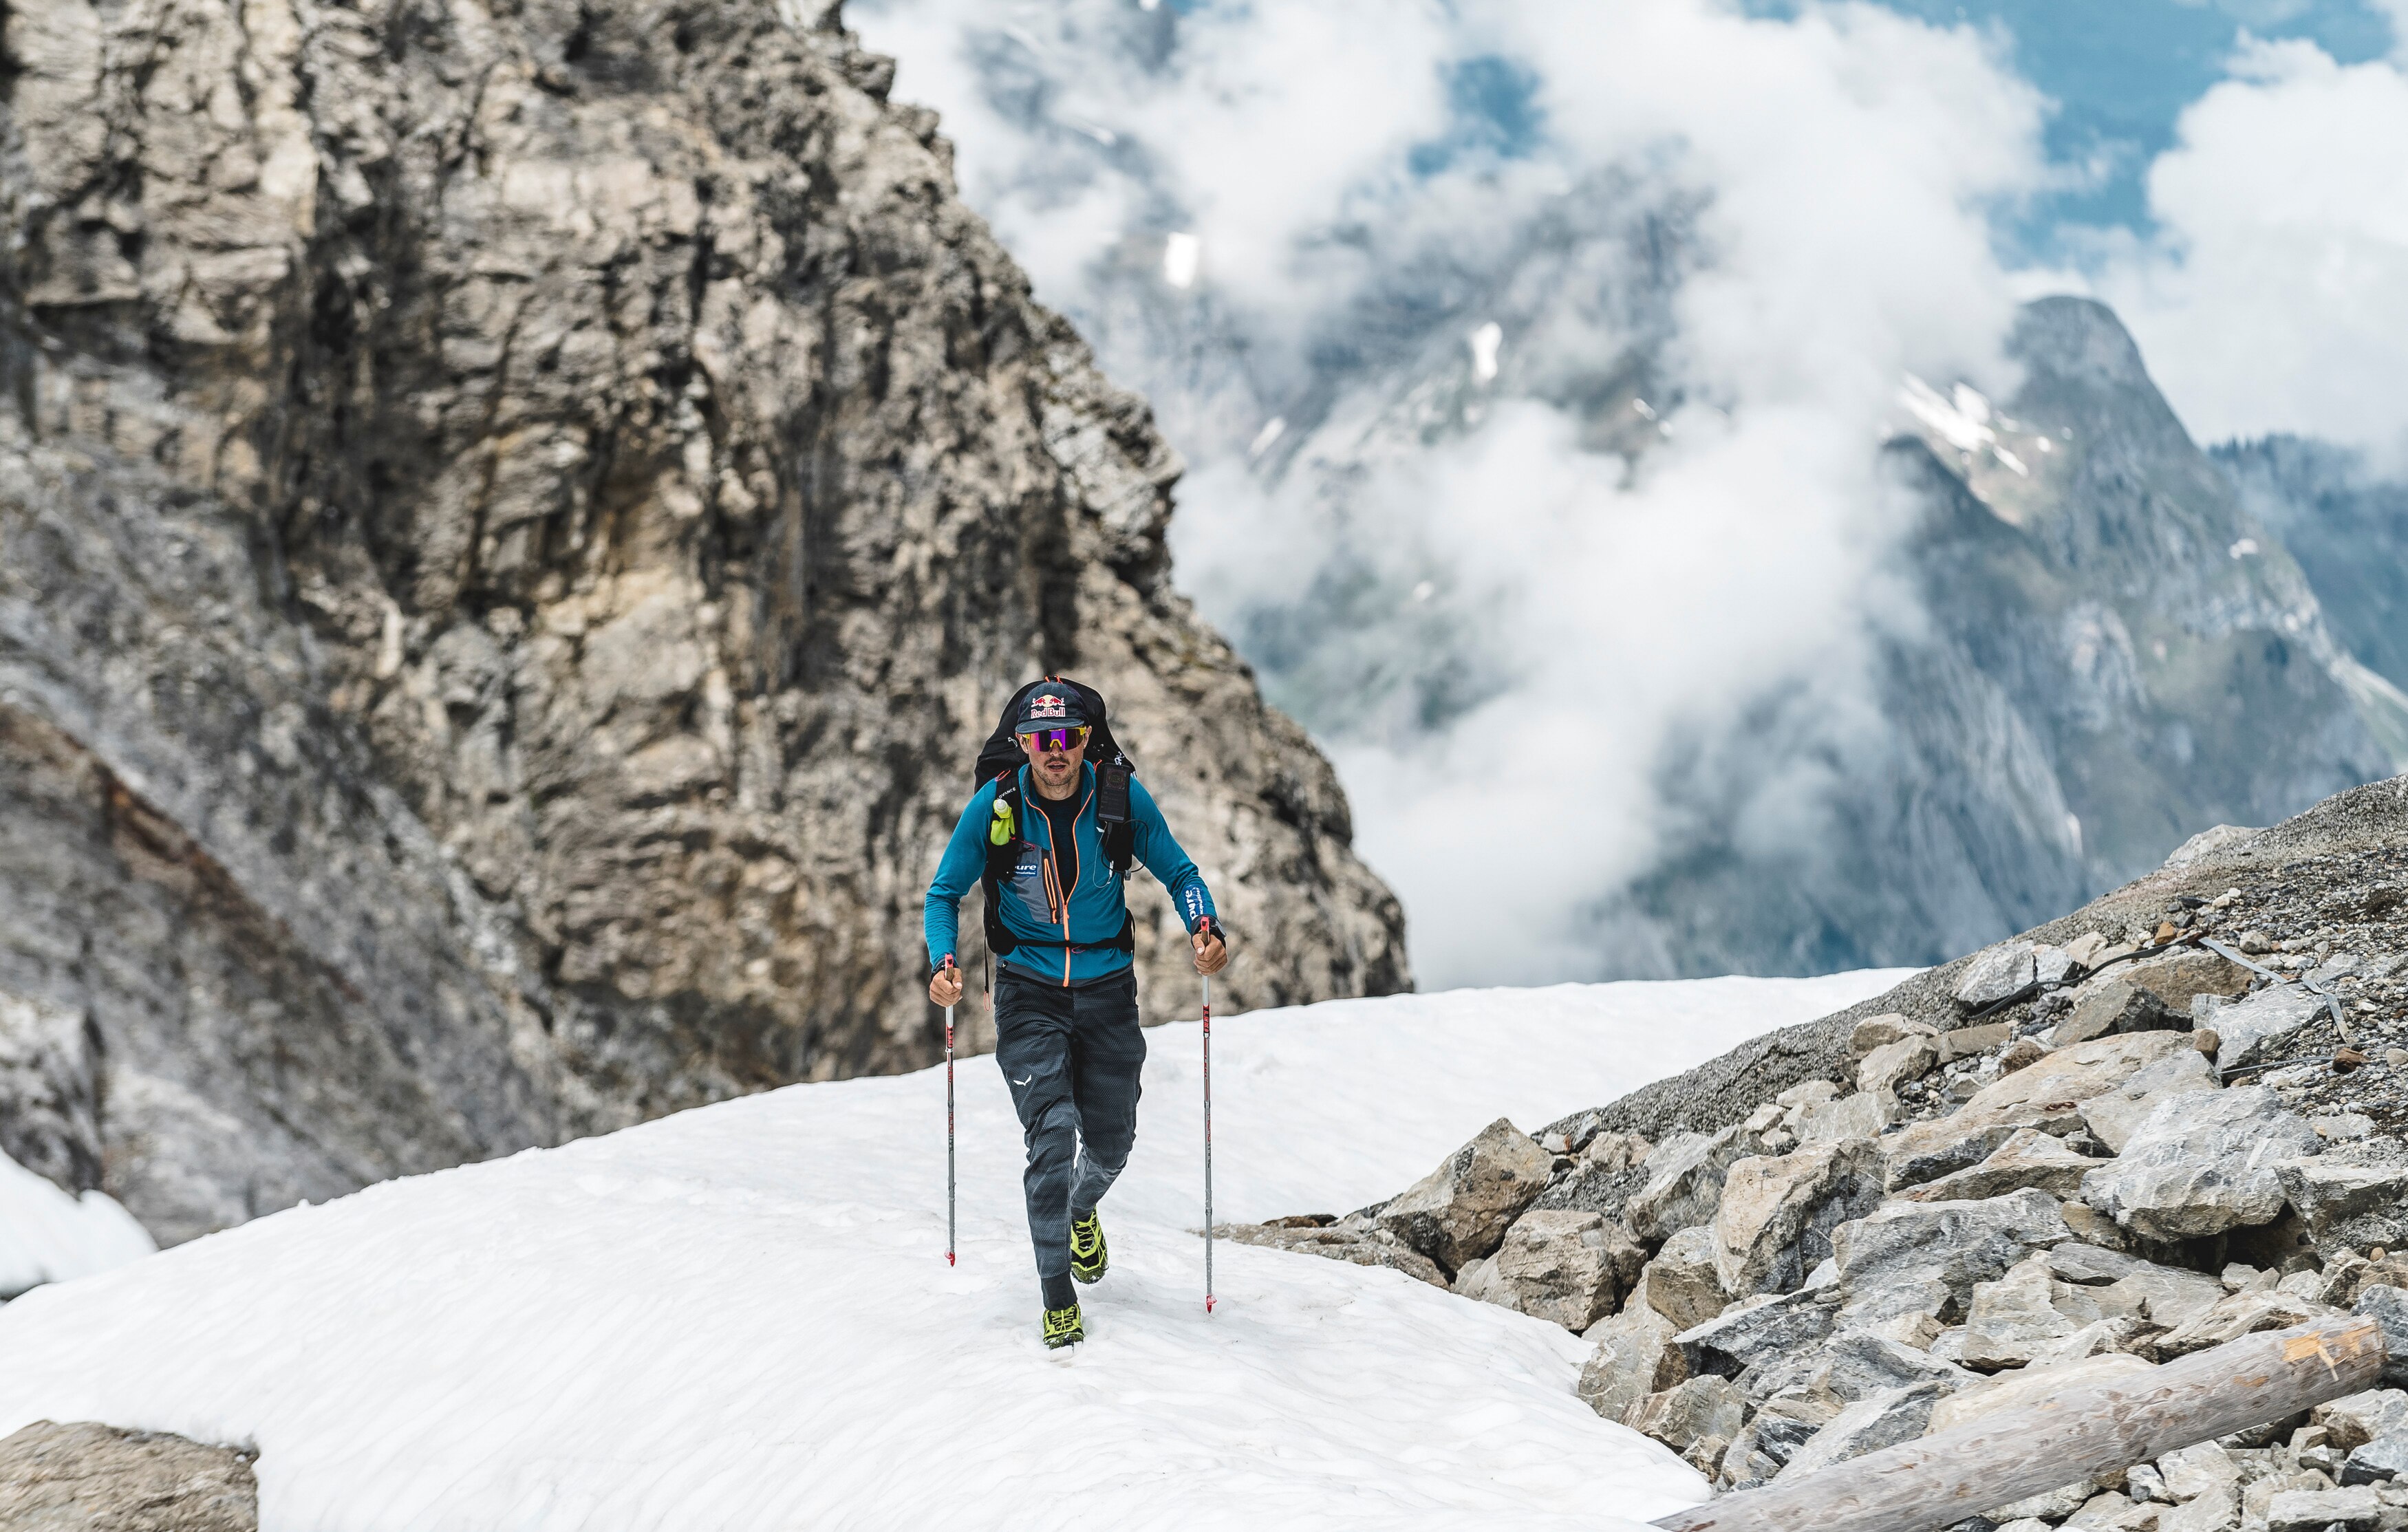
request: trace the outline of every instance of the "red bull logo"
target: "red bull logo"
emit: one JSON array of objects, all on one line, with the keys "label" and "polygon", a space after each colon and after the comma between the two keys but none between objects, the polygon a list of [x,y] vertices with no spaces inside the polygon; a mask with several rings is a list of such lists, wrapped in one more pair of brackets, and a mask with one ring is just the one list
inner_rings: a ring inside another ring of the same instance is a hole
[{"label": "red bull logo", "polygon": [[1066,699],[1054,694],[1032,697],[1029,707],[1028,717],[1030,721],[1048,719],[1067,719]]}]

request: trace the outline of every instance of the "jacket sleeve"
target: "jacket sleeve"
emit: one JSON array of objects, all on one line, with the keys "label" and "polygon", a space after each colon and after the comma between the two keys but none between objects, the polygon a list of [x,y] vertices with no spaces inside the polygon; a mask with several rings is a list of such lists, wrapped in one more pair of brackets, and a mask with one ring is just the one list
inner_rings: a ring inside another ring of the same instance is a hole
[{"label": "jacket sleeve", "polygon": [[1155,802],[1141,782],[1132,780],[1130,786],[1130,811],[1135,832],[1133,846],[1139,859],[1165,886],[1186,928],[1193,933],[1201,918],[1211,916],[1217,920],[1217,909],[1199,872],[1170,832]]},{"label": "jacket sleeve", "polygon": [[958,956],[958,903],[982,880],[985,866],[985,828],[992,812],[996,788],[990,781],[974,794],[956,824],[924,901],[924,930],[932,971],[947,954]]}]

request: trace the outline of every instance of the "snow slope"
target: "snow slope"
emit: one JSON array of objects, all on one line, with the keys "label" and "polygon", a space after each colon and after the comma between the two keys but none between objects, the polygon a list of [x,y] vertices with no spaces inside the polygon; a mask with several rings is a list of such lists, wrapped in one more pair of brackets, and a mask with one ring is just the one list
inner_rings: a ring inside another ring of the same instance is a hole
[{"label": "snow slope", "polygon": [[[1592,1528],[1647,1519],[1703,1497],[1703,1483],[1663,1449],[1591,1413],[1571,1393],[1585,1346],[1559,1328],[1375,1269],[1222,1243],[1217,1314],[1201,1304],[1199,1031],[1192,1023],[1153,1030],[1136,1156],[1104,1209],[1115,1266],[1087,1296],[1088,1345],[1045,1353],[1018,1193],[1019,1133],[991,1059],[960,1067],[961,1264],[943,1262],[942,1072],[801,1086],[692,1111],[604,1138],[374,1187],[327,1206],[292,1210],[97,1276],[39,1289],[0,1312],[0,1435],[36,1418],[88,1419],[257,1446],[264,1527],[300,1532],[666,1528],[1440,1527]],[[1831,1011],[1902,977],[1872,972],[1802,981],[1741,980],[1443,994],[1254,1013],[1214,1024],[1216,1210],[1240,1219],[1350,1208],[1399,1189],[1499,1113],[1529,1127],[1717,1052],[1755,1031]]]},{"label": "snow slope", "polygon": [[156,1249],[150,1236],[131,1214],[107,1194],[94,1190],[75,1196],[0,1153],[0,1301],[42,1283],[96,1273],[146,1256]]}]

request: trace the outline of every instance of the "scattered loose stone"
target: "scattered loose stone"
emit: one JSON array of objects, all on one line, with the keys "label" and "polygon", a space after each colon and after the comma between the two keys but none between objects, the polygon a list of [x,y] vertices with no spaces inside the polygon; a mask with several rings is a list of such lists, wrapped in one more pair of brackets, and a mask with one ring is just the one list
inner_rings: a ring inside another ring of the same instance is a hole
[{"label": "scattered loose stone", "polygon": [[2084,1177],[2101,1163],[2067,1148],[2060,1139],[2033,1129],[2017,1130],[1983,1162],[1899,1194],[1908,1200],[1923,1201],[1979,1199],[2001,1196],[2030,1186],[2062,1198],[2078,1195]]},{"label": "scattered loose stone", "polygon": [[1628,1409],[1622,1423],[1674,1450],[1700,1472],[1711,1477],[1717,1469],[1723,1453],[1744,1423],[1744,1400],[1737,1385],[1727,1378],[1709,1376],[1691,1378],[1665,1391],[1650,1395]]},{"label": "scattered loose stone", "polygon": [[1450,1272],[1496,1250],[1512,1222],[1546,1186],[1554,1169],[1554,1157],[1502,1117],[1456,1152],[1421,1181],[1387,1203],[1377,1217],[1377,1224]]},{"label": "scattered loose stone", "polygon": [[1471,1297],[1498,1304],[1582,1332],[1613,1310],[1645,1262],[1645,1253],[1624,1226],[1592,1212],[1558,1210],[1528,1211],[1512,1224],[1494,1255],[1477,1264],[1480,1272],[1474,1282],[1458,1282],[1457,1290]]},{"label": "scattered loose stone", "polygon": [[1864,1214],[1879,1204],[1878,1149],[1870,1138],[1808,1146],[1776,1158],[1752,1158],[1735,1162],[1728,1170],[1714,1224],[1716,1272],[1723,1290],[1735,1296],[1796,1289],[1809,1270],[1831,1254],[1830,1231],[1845,1220]]},{"label": "scattered loose stone", "polygon": [[1592,1327],[1584,1337],[1598,1343],[1577,1383],[1577,1395],[1602,1417],[1618,1421],[1643,1397],[1672,1388],[1690,1375],[1682,1349],[1673,1343],[1676,1329],[1663,1315],[1643,1307],[1634,1307]]},{"label": "scattered loose stone", "polygon": [[1934,1037],[1937,1029],[1928,1024],[1912,1020],[1901,1014],[1892,1012],[1870,1017],[1856,1024],[1851,1032],[1850,1052],[1852,1059],[1860,1060],[1877,1049],[1910,1036]]},{"label": "scattered loose stone", "polygon": [[1877,1391],[1846,1406],[1797,1451],[1784,1468],[1780,1477],[1795,1477],[1923,1435],[1942,1390],[1933,1382]]},{"label": "scattered loose stone", "polygon": [[1714,1236],[1711,1226],[1699,1225],[1672,1234],[1644,1270],[1629,1302],[1645,1302],[1671,1322],[1677,1331],[1689,1329],[1719,1315],[1731,1300],[1716,1275]]},{"label": "scattered loose stone", "polygon": [[1726,1172],[1730,1165],[1756,1153],[1756,1143],[1742,1126],[1733,1126],[1713,1135],[1677,1134],[1659,1144],[1645,1163],[1649,1178],[1644,1187],[1628,1200],[1624,1217],[1641,1240],[1657,1241],[1681,1229],[1711,1223],[1714,1215]]},{"label": "scattered loose stone", "polygon": [[1899,1191],[1980,1161],[2020,1129],[2030,1128],[2061,1136],[2084,1125],[2078,1104],[2117,1087],[2149,1064],[2187,1047],[2182,1034],[2154,1032],[2102,1038],[2055,1052],[2038,1063],[1983,1088],[1955,1114],[1914,1124],[1884,1140],[1890,1189]]},{"label": "scattered loose stone", "polygon": [[2336,1526],[2350,1532],[2375,1532],[2383,1524],[2383,1508],[2373,1489],[2365,1485],[2320,1490],[2290,1489],[2272,1495],[2266,1509],[2266,1532],[2329,1532]]},{"label": "scattered loose stone", "polygon": [[1823,1340],[1834,1328],[1837,1301],[1811,1289],[1781,1296],[1766,1296],[1735,1303],[1715,1319],[1677,1335],[1690,1371],[1736,1376],[1751,1367]]},{"label": "scattered loose stone", "polygon": [[2241,1479],[2240,1468],[2226,1448],[2212,1440],[2188,1446],[2161,1455],[2156,1464],[2169,1492],[2177,1501],[2186,1501],[2221,1490],[2237,1490]]},{"label": "scattered loose stone", "polygon": [[2271,1162],[2315,1153],[2320,1143],[2303,1120],[2264,1087],[2238,1087],[2218,1092],[2174,1096],[2161,1101],[2129,1139],[2116,1161],[2087,1175],[2083,1200],[2139,1234],[2157,1239],[2192,1238],[2273,1220],[2283,1210],[2283,1186]]},{"label": "scattered loose stone", "polygon": [[2028,1188],[2001,1197],[1970,1201],[1887,1204],[1863,1219],[1839,1225],[1832,1243],[1847,1297],[1844,1311],[1852,1324],[1869,1325],[1907,1312],[1928,1311],[1946,1318],[1960,1311],[1975,1282],[1993,1280],[2026,1255],[2072,1238],[2053,1196]]}]

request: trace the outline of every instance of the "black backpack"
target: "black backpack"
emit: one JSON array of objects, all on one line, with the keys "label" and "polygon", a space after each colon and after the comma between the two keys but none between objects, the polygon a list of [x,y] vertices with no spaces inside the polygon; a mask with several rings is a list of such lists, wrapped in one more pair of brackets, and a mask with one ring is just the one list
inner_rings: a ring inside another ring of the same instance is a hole
[{"label": "black backpack", "polygon": [[1091,724],[1083,760],[1095,766],[1098,780],[1096,815],[1105,854],[1115,874],[1125,878],[1133,858],[1134,828],[1129,817],[1129,785],[1135,769],[1111,735],[1106,703],[1098,692],[1066,677],[1048,676],[1021,687],[1007,703],[992,734],[981,750],[973,772],[973,789],[993,780],[997,783],[996,801],[1010,809],[1011,831],[999,845],[990,835],[982,883],[984,899],[984,931],[991,954],[1007,955],[1020,945],[1060,947],[1099,945],[1132,952],[1134,949],[1133,918],[1126,918],[1117,938],[1103,944],[1077,944],[1048,938],[1016,938],[1000,920],[1000,881],[1012,875],[1026,821],[1018,772],[1026,760],[1015,738],[1020,711],[1029,693],[1049,680],[1074,688]]}]

